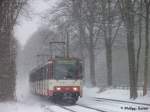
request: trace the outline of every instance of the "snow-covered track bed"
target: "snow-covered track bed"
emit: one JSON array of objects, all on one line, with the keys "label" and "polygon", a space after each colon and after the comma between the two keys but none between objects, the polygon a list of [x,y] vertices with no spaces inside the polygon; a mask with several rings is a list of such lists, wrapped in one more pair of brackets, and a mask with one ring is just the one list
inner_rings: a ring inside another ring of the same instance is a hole
[{"label": "snow-covered track bed", "polygon": [[107,111],[106,111],[95,108],[83,105],[77,104],[72,106],[68,106],[56,105],[59,107],[70,112],[82,112],[80,111],[84,112],[88,112],[86,111],[91,112],[109,112]]},{"label": "snow-covered track bed", "polygon": [[100,109],[96,108],[85,105],[79,104],[71,105],[67,106],[63,104],[63,105],[55,103],[50,102],[52,103],[52,104],[56,106],[65,110],[67,110],[67,112],[109,112],[111,111],[107,111]]},{"label": "snow-covered track bed", "polygon": [[60,109],[61,109],[62,112],[108,112],[110,111],[106,111],[99,109],[95,108],[84,105],[77,104],[72,106],[64,106],[56,104],[53,105],[55,106],[50,106],[44,109],[46,110],[50,110],[46,112],[57,112],[58,107]]},{"label": "snow-covered track bed", "polygon": [[118,100],[114,99],[102,98],[93,97],[94,100],[99,102],[104,101],[106,101],[118,103],[130,104],[141,105],[146,106],[150,106],[150,104],[145,103],[141,103],[129,101]]},{"label": "snow-covered track bed", "polygon": [[110,112],[108,111],[102,110],[100,109],[87,106],[86,105],[76,104],[76,105],[90,109],[100,112]]},{"label": "snow-covered track bed", "polygon": [[103,112],[127,112],[125,111],[130,112],[134,112],[132,111],[141,112],[150,112],[150,106],[148,105],[132,104],[133,103],[119,102],[113,101],[101,99],[97,99],[93,97],[85,97],[81,99],[76,103],[79,105],[81,105],[92,108],[97,109],[97,111],[100,110]]},{"label": "snow-covered track bed", "polygon": [[56,104],[52,102],[48,103],[50,104],[40,104],[43,105],[42,107],[44,111],[45,112],[77,112],[75,111],[74,111],[63,106]]},{"label": "snow-covered track bed", "polygon": [[46,106],[44,110],[46,110],[43,112],[78,112],[73,110],[72,110],[63,106],[58,105],[55,105],[51,106]]},{"label": "snow-covered track bed", "polygon": [[70,108],[64,107],[66,106],[56,105],[59,106],[61,108],[70,112],[78,112]]}]

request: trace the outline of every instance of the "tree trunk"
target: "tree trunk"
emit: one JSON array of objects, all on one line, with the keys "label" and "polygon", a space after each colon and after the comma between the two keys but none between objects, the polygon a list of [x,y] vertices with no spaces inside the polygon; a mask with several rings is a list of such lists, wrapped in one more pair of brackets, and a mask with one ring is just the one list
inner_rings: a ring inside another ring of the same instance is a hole
[{"label": "tree trunk", "polygon": [[[136,84],[135,77],[136,79],[135,74],[135,55],[134,51],[135,53],[134,48],[134,32],[130,29],[129,31],[128,29],[127,36],[127,40],[128,54],[129,69],[129,73],[130,87],[130,98],[134,98],[134,100],[137,96],[136,88]],[[131,27],[130,25],[129,27]]]},{"label": "tree trunk", "polygon": [[[102,11],[103,9],[102,13],[103,19],[103,24],[102,22],[103,26],[104,37],[105,43],[106,59],[107,75],[107,86],[112,86],[112,23],[111,8],[111,1],[109,0],[106,1],[104,0],[102,2]],[[108,10],[106,7],[108,3]],[[108,24],[107,22],[108,20]]]},{"label": "tree trunk", "polygon": [[10,37],[5,37],[2,42],[2,39],[0,42],[0,50],[1,54],[0,55],[0,69],[1,67],[0,74],[0,99],[1,101],[8,100],[12,100],[14,99],[15,85],[15,75],[14,70],[15,68],[14,63],[11,63],[10,48],[11,47],[10,44]]},{"label": "tree trunk", "polygon": [[[17,1],[7,0],[2,0],[0,3],[0,15],[1,13],[0,22],[1,20],[0,27],[0,69],[0,99],[1,101],[12,100],[15,98],[15,87],[16,77],[16,73],[15,66],[16,68],[15,61],[15,60],[14,56],[11,56],[14,54],[12,48],[15,46],[11,44],[12,39],[13,41],[12,31],[14,26],[16,22],[16,20],[22,7],[22,2],[25,2],[22,0]],[[16,44],[15,42],[14,44]]]},{"label": "tree trunk", "polygon": [[107,84],[108,86],[112,86],[112,50],[111,43],[109,44],[108,45],[106,41],[105,43],[106,55],[107,71]]},{"label": "tree trunk", "polygon": [[80,57],[83,63],[83,74],[82,72],[83,76],[83,82],[85,82],[85,73],[84,69],[85,65],[84,50],[84,47],[83,42],[85,38],[84,32],[85,34],[84,29],[84,27],[82,17],[82,0],[78,0],[76,1],[72,1],[73,5],[73,15],[72,15],[77,21],[78,26],[79,38],[79,43],[80,47],[79,45],[80,51],[79,49],[80,53]]},{"label": "tree trunk", "polygon": [[128,58],[129,74],[130,90],[130,98],[131,98],[135,99],[137,96],[137,76],[136,72],[135,57],[134,41],[134,24],[135,24],[134,20],[135,22],[134,18],[134,14],[130,12],[133,12],[134,4],[135,3],[131,0],[121,0],[118,2],[122,3],[120,5],[121,15],[122,13],[122,18],[125,24],[127,35],[127,44],[128,54]]},{"label": "tree trunk", "polygon": [[87,17],[88,26],[87,27],[89,32],[88,41],[88,46],[87,44],[88,48],[89,57],[90,67],[90,73],[91,83],[93,87],[96,86],[95,71],[95,51],[94,47],[95,49],[94,42],[94,32],[93,34],[94,29],[95,17],[94,18],[95,14],[94,16],[96,4],[94,0],[88,0],[86,1],[87,3],[87,8],[88,8],[87,10],[89,13]]},{"label": "tree trunk", "polygon": [[[137,79],[136,80],[138,83],[139,70],[139,66],[140,54],[141,50],[142,38],[141,39],[142,35],[142,18],[140,15],[139,17],[138,24],[139,22],[138,27],[139,25],[138,30],[138,34],[139,32],[138,38],[139,36],[138,42],[139,40],[139,45],[137,46],[139,46],[137,51],[137,55],[136,68]],[[143,2],[144,1],[140,1],[140,5],[139,3],[140,7],[139,5],[140,9],[140,12],[138,13],[142,14]]]},{"label": "tree trunk", "polygon": [[145,28],[146,26],[145,31],[145,53],[144,68],[144,82],[143,95],[146,95],[147,94],[147,90],[148,78],[148,65],[149,59],[148,61],[149,55],[149,36],[148,38],[149,34],[149,13],[150,1],[146,0],[145,0],[146,8],[146,12],[145,25],[146,25]]},{"label": "tree trunk", "polygon": [[89,31],[90,31],[89,39],[90,39],[89,49],[88,53],[89,51],[89,55],[90,67],[90,75],[92,86],[96,86],[95,72],[95,59],[94,48],[93,39],[94,35],[93,34],[93,26],[91,23],[90,27]]},{"label": "tree trunk", "polygon": [[[85,67],[85,63],[84,52],[84,48],[83,41],[85,34],[84,36],[84,31],[81,17],[80,16],[79,25],[78,23],[79,31],[79,39],[80,43],[79,41],[80,45],[80,55],[81,59],[83,62],[83,67],[84,67]],[[83,82],[85,82],[85,73],[84,68],[83,69],[83,74],[82,72],[83,76]]]},{"label": "tree trunk", "polygon": [[135,63],[135,57],[134,42],[134,15],[129,13],[130,12],[134,10],[132,8],[134,7],[131,5],[131,1],[129,0],[128,0],[127,5],[128,5],[127,8],[128,12],[127,15],[127,25],[126,23],[127,27],[127,41],[128,53],[129,69],[129,73],[130,77],[129,75],[130,80],[129,78],[130,82],[130,98],[131,98],[135,99],[137,96],[137,84],[136,77],[137,77],[135,73],[136,73],[135,70],[136,70]]},{"label": "tree trunk", "polygon": [[92,48],[91,47],[89,53],[90,67],[90,75],[92,86],[96,87],[94,86],[96,86],[95,73],[95,59],[94,52]]}]

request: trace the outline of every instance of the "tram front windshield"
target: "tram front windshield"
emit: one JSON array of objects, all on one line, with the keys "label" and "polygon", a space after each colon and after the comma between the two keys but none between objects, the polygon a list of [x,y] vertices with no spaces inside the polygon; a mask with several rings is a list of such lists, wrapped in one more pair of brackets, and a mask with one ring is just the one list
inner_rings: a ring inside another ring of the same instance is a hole
[{"label": "tram front windshield", "polygon": [[57,80],[61,80],[62,79],[63,80],[64,79],[68,80],[66,79],[76,79],[77,77],[77,65],[75,61],[56,61],[54,69],[54,74],[53,78]]}]

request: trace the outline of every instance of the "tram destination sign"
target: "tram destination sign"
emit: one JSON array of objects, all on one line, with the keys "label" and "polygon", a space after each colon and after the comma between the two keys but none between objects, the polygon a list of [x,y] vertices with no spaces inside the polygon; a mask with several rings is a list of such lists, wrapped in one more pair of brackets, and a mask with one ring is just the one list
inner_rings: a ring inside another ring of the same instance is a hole
[{"label": "tram destination sign", "polygon": [[57,60],[56,63],[61,64],[75,64],[76,62],[76,60]]}]

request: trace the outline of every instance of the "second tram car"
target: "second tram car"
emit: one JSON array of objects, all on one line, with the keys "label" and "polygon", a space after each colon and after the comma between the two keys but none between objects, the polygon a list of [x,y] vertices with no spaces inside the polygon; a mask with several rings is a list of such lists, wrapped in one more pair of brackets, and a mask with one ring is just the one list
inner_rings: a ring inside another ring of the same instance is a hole
[{"label": "second tram car", "polygon": [[78,97],[82,97],[82,64],[80,60],[79,59],[71,58],[57,58],[53,59],[50,59],[47,64],[44,65],[36,68],[32,70],[32,71],[30,74],[30,86],[32,93],[39,95],[44,96],[52,97],[55,101],[60,99],[65,101],[67,103],[71,104],[75,104],[78,99]]}]

